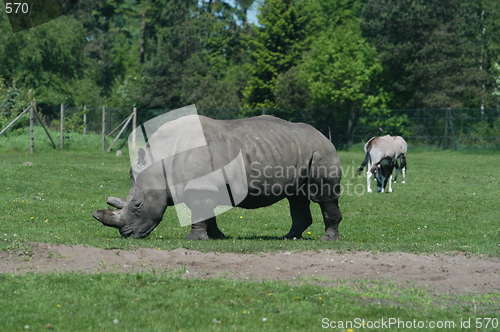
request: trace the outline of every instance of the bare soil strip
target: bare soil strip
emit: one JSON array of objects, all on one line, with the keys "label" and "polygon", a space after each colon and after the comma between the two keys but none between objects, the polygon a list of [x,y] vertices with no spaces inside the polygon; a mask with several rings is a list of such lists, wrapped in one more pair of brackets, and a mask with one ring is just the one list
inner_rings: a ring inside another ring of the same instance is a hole
[{"label": "bare soil strip", "polygon": [[133,250],[107,250],[95,247],[55,245],[44,243],[29,243],[30,256],[0,251],[0,273],[20,273],[33,272],[37,273],[79,271],[86,273],[116,272],[116,273],[182,270],[185,277],[198,277],[202,278],[225,277],[247,280],[277,280],[288,281],[309,279],[325,285],[333,284],[340,279],[389,279],[406,286],[424,286],[436,292],[447,294],[482,293],[491,293],[500,292],[500,259],[457,254],[433,254],[427,255],[395,252],[387,253],[356,252],[338,253],[332,250],[293,252],[262,253],[258,255],[214,252],[204,253],[181,248],[171,251],[143,248],[137,248]]}]

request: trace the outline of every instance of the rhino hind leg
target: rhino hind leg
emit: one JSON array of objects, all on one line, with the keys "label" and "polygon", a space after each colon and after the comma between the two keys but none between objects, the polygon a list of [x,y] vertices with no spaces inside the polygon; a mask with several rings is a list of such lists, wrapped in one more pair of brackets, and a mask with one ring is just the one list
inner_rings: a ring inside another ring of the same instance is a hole
[{"label": "rhino hind leg", "polygon": [[288,197],[289,202],[290,206],[290,213],[292,220],[292,225],[290,230],[288,234],[282,238],[289,239],[302,239],[302,234],[312,223],[312,218],[310,210],[310,202],[306,195],[302,195],[300,196],[294,196]]},{"label": "rhino hind leg", "polygon": [[325,234],[322,240],[342,240],[340,236],[338,231],[338,227],[342,219],[342,215],[338,205],[338,199],[323,202],[319,202],[324,220],[325,226]]}]

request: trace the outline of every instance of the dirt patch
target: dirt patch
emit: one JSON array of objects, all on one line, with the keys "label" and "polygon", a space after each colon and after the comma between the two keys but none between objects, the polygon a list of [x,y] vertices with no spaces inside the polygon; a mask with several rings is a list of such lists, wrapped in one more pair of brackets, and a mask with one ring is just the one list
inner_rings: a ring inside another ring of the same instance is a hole
[{"label": "dirt patch", "polygon": [[185,277],[198,277],[207,278],[221,276],[233,278],[257,280],[296,280],[300,278],[310,278],[325,284],[334,284],[337,279],[389,279],[407,286],[425,286],[436,292],[451,294],[483,292],[487,293],[500,292],[500,259],[474,256],[437,254],[429,255],[419,255],[408,253],[384,253],[358,252],[338,253],[332,250],[266,253],[257,255],[253,254],[220,253],[216,252],[203,253],[182,248],[170,251],[142,248],[131,250],[107,250],[79,245],[72,246],[54,245],[43,243],[28,243],[32,251],[31,257],[0,251],[0,273],[20,273],[33,272],[42,273],[56,271],[79,271],[87,273],[116,272],[133,272],[160,271],[180,269]]}]

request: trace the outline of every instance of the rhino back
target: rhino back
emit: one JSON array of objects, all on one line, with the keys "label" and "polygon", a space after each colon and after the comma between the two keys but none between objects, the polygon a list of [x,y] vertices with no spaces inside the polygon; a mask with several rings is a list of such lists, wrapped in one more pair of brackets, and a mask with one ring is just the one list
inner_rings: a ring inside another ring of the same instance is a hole
[{"label": "rhino back", "polygon": [[329,140],[312,126],[301,123],[293,123],[271,116],[265,115],[253,118],[232,120],[215,120],[203,117],[201,122],[207,142],[229,142],[240,148],[246,160],[249,164],[253,163],[255,168],[259,165],[264,166],[280,167],[293,166],[298,167],[309,165],[314,153],[327,165],[340,165],[335,148]]}]

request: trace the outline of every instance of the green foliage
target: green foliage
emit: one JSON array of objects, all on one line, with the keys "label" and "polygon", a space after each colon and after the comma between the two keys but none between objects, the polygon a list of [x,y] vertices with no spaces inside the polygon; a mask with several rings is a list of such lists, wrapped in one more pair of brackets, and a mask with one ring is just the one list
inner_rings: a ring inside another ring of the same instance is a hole
[{"label": "green foliage", "polygon": [[[12,122],[29,104],[26,97],[22,93],[22,91],[15,87],[8,87],[5,83],[4,79],[0,75],[0,131]],[[12,126],[9,130],[9,135],[13,132],[19,132],[19,129],[23,127],[26,122],[25,120],[29,116],[25,114],[24,118],[19,119],[17,123]]]},{"label": "green foliage", "polygon": [[138,102],[140,99],[140,93],[143,88],[143,82],[142,78],[133,75],[129,75],[121,81],[117,80],[114,85],[109,99],[109,106],[119,108],[125,108],[136,107]]},{"label": "green foliage", "polygon": [[74,112],[69,118],[65,120],[64,125],[65,125],[65,129],[70,131],[72,132],[76,132],[80,133],[83,132],[83,129],[85,125],[83,121],[83,118],[84,114],[88,114],[89,113],[89,109],[83,109],[80,111]]},{"label": "green foliage", "polygon": [[357,108],[371,108],[384,107],[388,97],[387,93],[378,90],[371,85],[382,71],[382,67],[376,59],[376,51],[362,38],[358,23],[353,21],[343,25],[334,26],[328,31],[323,33],[312,43],[310,51],[306,54],[301,68],[307,77],[312,96],[313,103],[321,105],[327,105],[331,108],[338,109],[344,109],[353,106]]},{"label": "green foliage", "polygon": [[276,108],[276,103],[274,93],[276,83],[279,75],[285,72],[297,64],[308,43],[308,34],[311,26],[310,11],[306,1],[292,0],[270,0],[262,3],[260,8],[259,21],[261,26],[255,27],[253,32],[255,37],[249,42],[253,51],[251,55],[252,63],[249,67],[250,77],[248,84],[244,91],[245,107],[270,108]]},{"label": "green foliage", "polygon": [[[102,1],[92,0],[83,2],[74,13],[75,18],[81,21],[86,33],[86,42],[80,51],[84,57],[85,72],[86,84],[92,86],[92,90],[99,91],[102,97],[108,97],[113,83],[122,78],[128,73],[127,65],[139,65],[139,55],[137,51],[138,43],[134,43],[137,37],[139,27],[136,20],[129,20],[129,18],[135,18],[136,14],[131,8],[135,1],[110,0]],[[97,96],[88,96],[92,99]]]},{"label": "green foliage", "polygon": [[[15,81],[19,88],[32,89],[37,102],[43,104],[73,103],[73,89],[70,83],[82,73],[83,65],[81,50],[85,42],[84,32],[81,23],[69,16],[64,16],[41,25],[33,29],[12,34],[7,33],[4,44],[2,60],[3,64],[0,68],[0,73],[8,82]],[[61,35],[61,31],[66,32]]]},{"label": "green foliage", "polygon": [[448,0],[444,2],[407,1],[386,1],[364,1],[362,15],[362,25],[365,37],[376,47],[385,70],[383,84],[386,90],[394,92],[394,99],[387,105],[392,108],[430,108],[495,106],[491,96],[491,65],[498,60],[498,35],[492,27],[498,25],[499,6],[491,1],[470,1]]},{"label": "green foliage", "polygon": [[[88,76],[84,76],[83,78],[74,80],[73,83],[73,98],[74,102],[73,106],[80,107],[86,106],[91,107],[97,107],[102,106],[105,102],[105,98],[101,97],[102,90],[95,82],[92,78]],[[113,106],[110,101],[110,106]],[[130,105],[128,103],[127,107]]]},{"label": "green foliage", "polygon": [[360,26],[360,20],[357,15],[357,2],[353,5],[348,6],[342,1],[337,1],[333,6],[327,7],[325,2],[321,2],[317,9],[317,15],[322,17],[323,26],[314,37],[309,51],[304,54],[303,61],[299,66],[301,74],[307,82],[311,103],[326,111],[313,116],[314,121],[322,123],[337,123],[336,133],[342,135],[346,135],[348,139],[348,149],[352,145],[355,129],[360,120],[360,109],[384,109],[391,96],[378,83],[384,70],[377,56],[376,50],[364,39]]},{"label": "green foliage", "polygon": [[360,127],[363,127],[364,131],[358,130],[357,133],[363,135],[368,139],[373,136],[378,136],[383,134],[398,135],[405,137],[410,136],[412,133],[409,129],[411,122],[407,114],[396,114],[390,110],[369,109],[361,111],[359,122]]},{"label": "green foliage", "polygon": [[472,145],[488,146],[489,145],[498,146],[500,141],[500,118],[493,122],[487,121],[482,121],[474,124],[471,131],[467,133],[467,137],[464,141],[469,144]]},{"label": "green foliage", "polygon": [[6,87],[4,81],[2,77],[0,77],[0,104],[1,114],[4,116],[10,116],[13,111],[19,107],[16,107],[19,102],[20,91],[14,87]]},{"label": "green foliage", "polygon": [[[295,109],[306,109],[310,108],[311,93],[308,87],[307,81],[303,74],[300,72],[299,68],[295,66],[285,72],[280,74],[277,79],[274,94],[277,108],[284,111],[291,111]],[[292,118],[289,116],[285,118]]]}]

